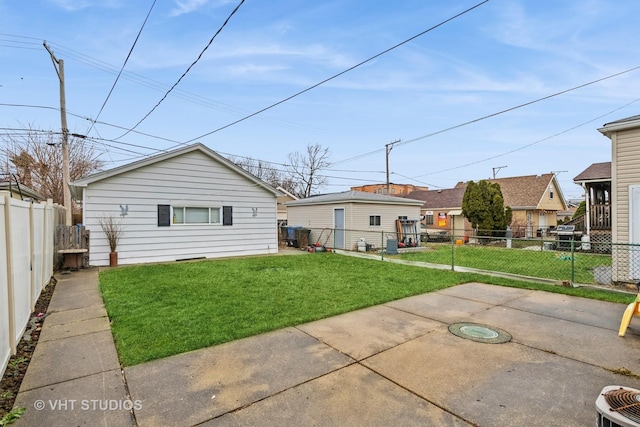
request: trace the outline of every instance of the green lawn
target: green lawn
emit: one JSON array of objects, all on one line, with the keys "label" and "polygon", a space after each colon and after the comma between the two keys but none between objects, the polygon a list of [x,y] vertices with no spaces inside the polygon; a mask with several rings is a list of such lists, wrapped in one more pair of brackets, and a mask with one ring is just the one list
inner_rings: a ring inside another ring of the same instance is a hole
[{"label": "green lawn", "polygon": [[626,303],[632,302],[635,297],[601,291],[512,281],[473,274],[464,274],[396,264],[326,253],[292,256],[272,256],[123,267],[100,271],[100,283],[121,363],[128,366],[144,362],[342,313],[404,297],[428,292],[471,281],[479,281],[501,285],[544,290]]},{"label": "green lawn", "polygon": [[421,252],[415,252],[398,255],[397,258],[414,261],[450,265],[452,264],[452,247],[454,251],[453,259],[456,266],[470,267],[484,270],[502,272],[534,277],[553,279],[560,281],[571,280],[571,269],[574,268],[574,283],[589,284],[594,283],[593,269],[598,266],[611,266],[611,256],[578,252],[574,253],[574,259],[572,264],[571,251],[540,251],[521,249],[510,249],[498,247],[465,245],[461,246],[453,246],[449,244],[435,244],[429,246],[429,250]]}]

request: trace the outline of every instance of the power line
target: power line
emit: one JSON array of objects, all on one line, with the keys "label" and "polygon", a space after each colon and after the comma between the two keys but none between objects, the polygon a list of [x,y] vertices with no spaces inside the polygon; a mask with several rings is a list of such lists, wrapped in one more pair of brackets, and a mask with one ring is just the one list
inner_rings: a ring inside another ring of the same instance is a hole
[{"label": "power line", "polygon": [[123,137],[136,128],[147,118],[152,114],[155,110],[166,98],[172,90],[176,87],[192,68],[198,62],[217,36],[227,24],[233,16],[239,9],[241,7],[245,0],[240,0],[240,2],[226,19],[221,26],[211,38],[207,44],[197,57],[187,69],[173,85],[164,95],[158,102],[142,119],[126,132],[122,135],[114,139],[119,139]]},{"label": "power line", "polygon": [[399,143],[398,145],[404,145],[446,132],[452,130],[490,118],[527,106],[573,91],[622,75],[636,70],[640,69],[640,65],[621,72],[617,73],[586,83],[540,98],[503,110],[469,121],[426,135]]},{"label": "power line", "polygon": [[430,187],[443,188],[440,186],[424,182],[411,177],[406,176],[402,174],[395,172],[391,172],[391,174],[397,175],[403,178],[411,180],[418,183],[426,185]]},{"label": "power line", "polygon": [[[69,58],[73,58],[78,61],[100,70],[120,77],[151,89],[162,92],[166,92],[169,87],[167,84],[133,72],[120,69],[108,63],[75,50],[55,42],[49,42],[55,49]],[[171,94],[172,95],[189,102],[228,113],[232,115],[247,114],[249,110],[244,109],[215,101],[200,94],[192,93],[175,87]],[[307,125],[298,124],[277,119],[270,117],[263,117],[258,120],[277,126],[292,129],[302,129],[325,133],[332,131]],[[30,40],[36,40],[39,42],[23,42],[6,39],[10,43],[23,43],[38,46],[41,44],[41,39],[24,36],[5,33],[0,33],[0,36],[19,38]],[[27,49],[40,50],[41,49],[36,47]],[[124,127],[120,127],[124,130],[128,130],[130,128]],[[176,140],[174,144],[181,145]]]},{"label": "power line", "polygon": [[[232,115],[245,114],[250,111],[244,109],[218,102],[204,96],[177,88],[172,91],[171,95],[189,102],[227,113]],[[57,43],[50,43],[57,47],[58,51],[81,62],[98,69],[111,74],[117,74],[117,68],[105,62],[73,50]],[[166,92],[169,86],[163,83],[145,76],[129,71],[122,72],[122,78],[126,79],[142,86],[161,92]],[[295,129],[310,129],[323,132],[328,132],[325,129],[315,128],[305,125],[300,125],[268,117],[262,117],[262,121],[284,127]]]},{"label": "power line", "polygon": [[[59,108],[55,107],[47,106],[36,105],[20,104],[16,104],[0,103],[0,106],[15,107],[28,108],[51,109],[49,110],[59,111]],[[171,139],[143,132],[132,130],[132,132],[139,135],[148,137],[169,142],[176,144],[180,144],[178,141]],[[117,125],[101,121],[95,121],[98,125],[99,124],[112,127],[123,130],[127,130],[127,128],[122,126]],[[94,120],[88,117],[73,113],[67,110],[67,114],[75,117],[89,121],[94,121]],[[159,149],[148,147],[146,148],[152,149],[158,151],[169,151],[164,149]]]},{"label": "power line", "polygon": [[204,134],[184,142],[183,145],[185,145],[215,133],[239,123],[273,108],[326,83],[355,69],[415,39],[453,20],[471,11],[488,2],[490,0],[485,0],[433,26],[395,45],[373,56],[326,79],[292,95],[273,104],[226,125]]},{"label": "power line", "polygon": [[417,178],[463,168],[491,160],[511,154],[556,137],[569,132],[590,123],[605,117],[634,103],[640,101],[640,97],[624,105],[599,116],[549,136],[538,140],[515,149],[493,156],[480,160],[468,163],[463,165],[425,174],[415,176],[414,178]]},{"label": "power line", "polygon": [[[396,144],[398,146],[409,144],[466,126],[472,124],[521,108],[561,95],[622,75],[636,70],[640,69],[640,65],[635,67],[613,74],[564,90],[530,101],[493,113],[434,132],[422,136],[407,140],[402,141]],[[385,151],[385,147],[333,163],[335,165],[359,159],[367,156]]]},{"label": "power line", "polygon": [[[156,3],[156,0],[154,0],[146,16],[136,37],[117,76],[100,109],[94,120],[98,120],[116,85],[135,47],[151,13]],[[89,135],[94,125],[95,121],[92,121],[90,126],[85,135]]]}]

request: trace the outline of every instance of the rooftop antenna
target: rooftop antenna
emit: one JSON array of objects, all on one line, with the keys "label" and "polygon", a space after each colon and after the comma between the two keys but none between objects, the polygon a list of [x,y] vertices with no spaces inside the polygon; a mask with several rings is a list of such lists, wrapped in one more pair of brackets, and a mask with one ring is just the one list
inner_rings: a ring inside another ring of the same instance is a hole
[{"label": "rooftop antenna", "polygon": [[498,172],[502,169],[508,167],[505,165],[503,166],[494,167],[492,168],[493,174],[493,179],[497,178],[496,177],[497,172]]}]

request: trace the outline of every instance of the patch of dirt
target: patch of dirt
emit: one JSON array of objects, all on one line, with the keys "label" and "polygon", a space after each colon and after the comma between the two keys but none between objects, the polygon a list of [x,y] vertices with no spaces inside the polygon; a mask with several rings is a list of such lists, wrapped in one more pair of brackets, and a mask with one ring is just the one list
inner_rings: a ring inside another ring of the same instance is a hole
[{"label": "patch of dirt", "polygon": [[44,319],[52,296],[55,288],[56,282],[55,278],[52,278],[48,285],[42,291],[40,296],[35,305],[35,309],[31,315],[26,330],[17,346],[17,350],[16,355],[11,356],[6,369],[0,383],[0,419],[11,411],[30,361],[37,344]]}]

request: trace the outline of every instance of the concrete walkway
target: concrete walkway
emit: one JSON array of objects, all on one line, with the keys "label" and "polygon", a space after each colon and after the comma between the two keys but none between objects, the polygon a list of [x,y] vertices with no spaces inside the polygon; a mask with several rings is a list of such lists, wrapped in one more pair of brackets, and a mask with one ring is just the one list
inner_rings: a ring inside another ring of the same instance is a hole
[{"label": "concrete walkway", "polygon": [[[472,283],[385,304],[127,368],[121,373],[104,308],[98,291],[97,272],[90,269],[59,278],[43,331],[16,403],[28,409],[16,425],[192,426],[311,425],[521,426],[541,425],[594,426],[595,400],[604,386],[617,385],[640,389],[640,319],[634,319],[624,339],[616,335],[625,305],[533,291]],[[510,333],[512,341],[497,345],[460,338],[449,331],[449,325],[459,321],[479,323]]]},{"label": "concrete walkway", "polygon": [[26,408],[26,412],[15,425],[20,426],[130,426],[136,424],[128,409],[114,410],[104,406],[123,402],[128,398],[107,316],[99,289],[98,269],[89,269],[55,276],[58,281],[47,311],[40,337],[14,405]]}]

